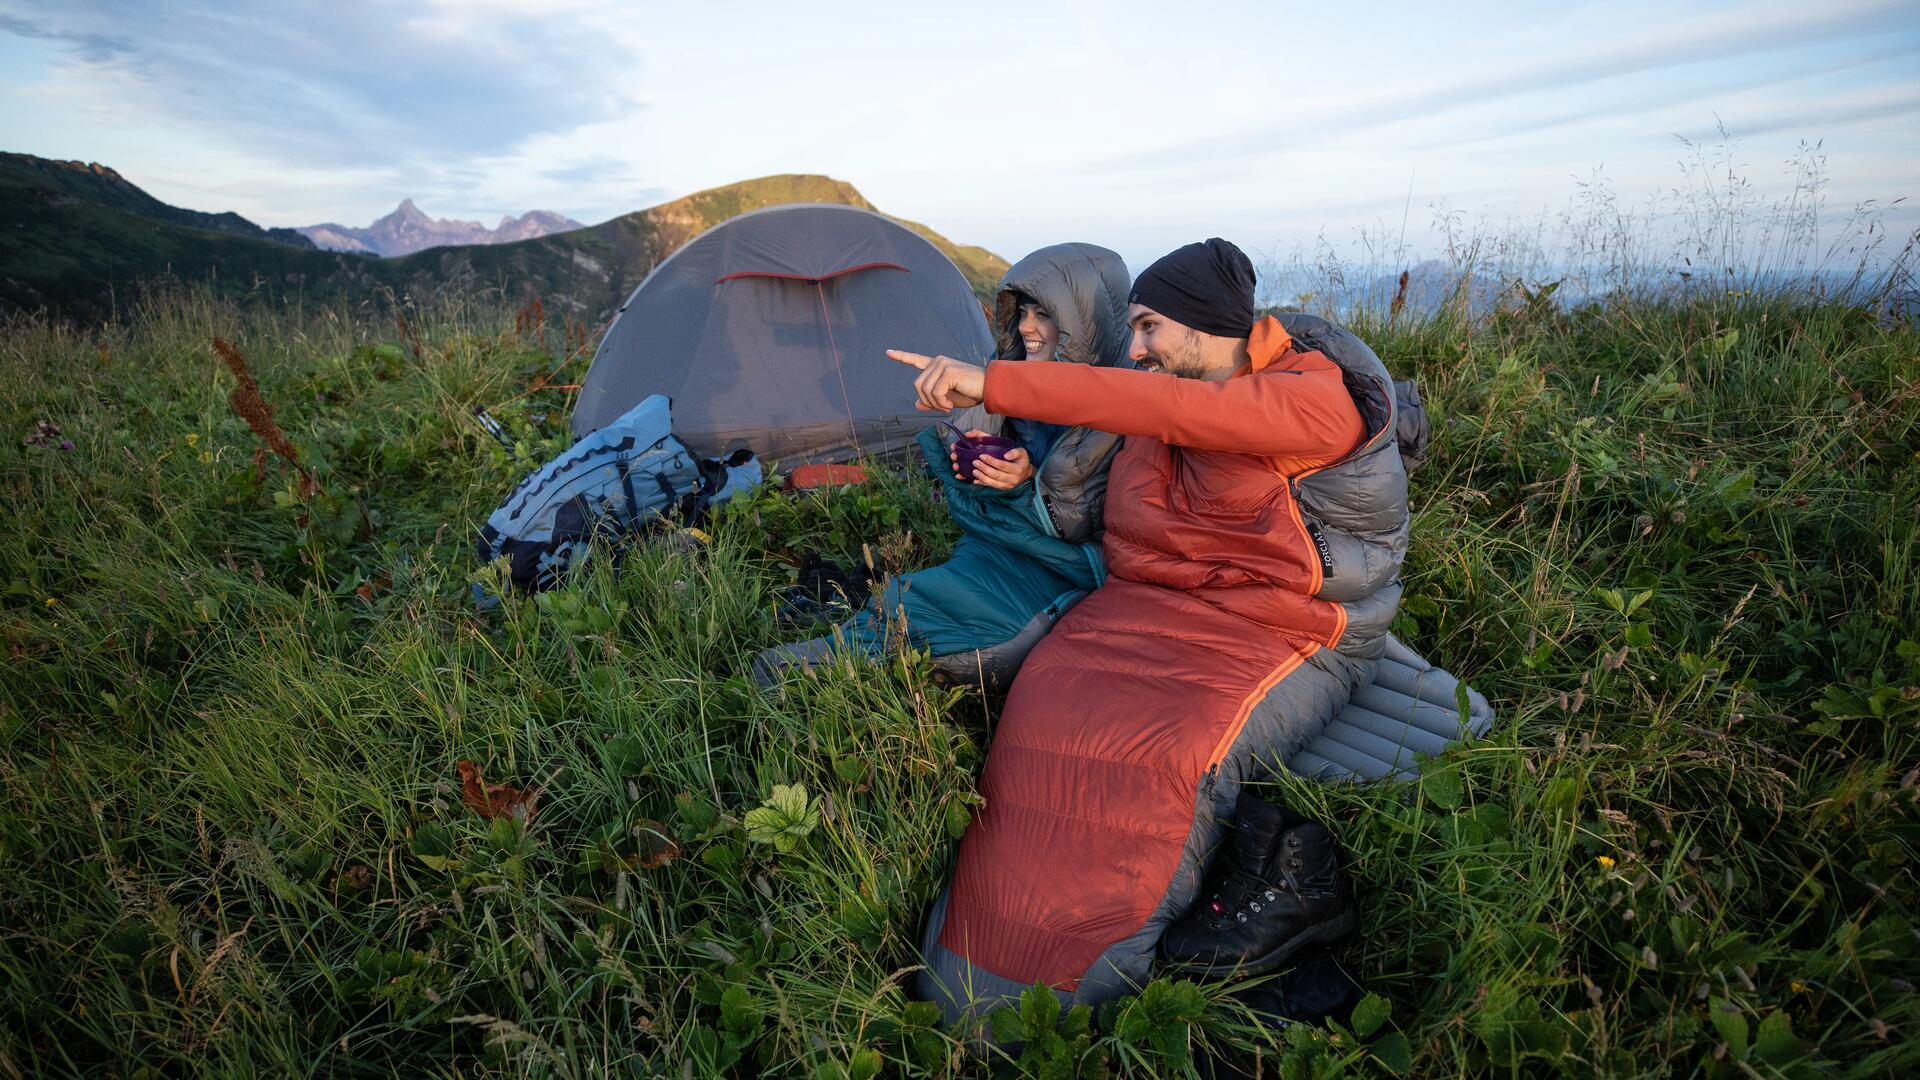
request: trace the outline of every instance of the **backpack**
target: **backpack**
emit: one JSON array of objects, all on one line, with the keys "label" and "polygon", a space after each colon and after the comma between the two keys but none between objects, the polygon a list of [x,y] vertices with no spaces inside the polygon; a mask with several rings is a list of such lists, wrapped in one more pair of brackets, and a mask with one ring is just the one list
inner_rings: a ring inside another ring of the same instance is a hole
[{"label": "backpack", "polygon": [[649,396],[613,422],[590,433],[519,482],[480,530],[475,548],[483,564],[506,556],[512,585],[534,592],[554,588],[572,565],[584,561],[594,537],[618,541],[666,513],[676,513],[689,520],[706,507],[760,481],[760,463],[744,450],[723,461],[699,460],[671,432],[670,399],[658,394]]}]

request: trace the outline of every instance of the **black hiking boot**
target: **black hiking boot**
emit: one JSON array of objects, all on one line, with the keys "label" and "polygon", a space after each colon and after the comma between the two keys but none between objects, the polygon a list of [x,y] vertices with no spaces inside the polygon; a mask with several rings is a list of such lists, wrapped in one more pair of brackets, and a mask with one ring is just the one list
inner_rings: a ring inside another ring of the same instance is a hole
[{"label": "black hiking boot", "polygon": [[1234,995],[1258,1017],[1273,1027],[1290,1022],[1318,1025],[1330,1019],[1346,1024],[1364,992],[1333,950],[1315,949],[1302,951],[1291,960],[1287,969],[1266,982]]},{"label": "black hiking boot", "polygon": [[808,628],[823,624],[842,622],[854,616],[868,601],[872,584],[872,574],[863,567],[846,570],[808,550],[802,554],[796,583],[776,589],[776,624],[783,627]]},{"label": "black hiking boot", "polygon": [[[1319,1026],[1330,1020],[1346,1024],[1365,992],[1332,951],[1311,948],[1294,957],[1287,969],[1259,984],[1233,994],[1234,999],[1247,1007],[1255,1022],[1277,1031],[1295,1023]],[[1202,1080],[1252,1080],[1279,1075],[1278,1062],[1247,1051],[1222,1047],[1194,1061]]]},{"label": "black hiking boot", "polygon": [[1355,930],[1358,920],[1351,882],[1341,867],[1336,840],[1322,824],[1301,819],[1242,792],[1236,805],[1236,826],[1199,906],[1168,928],[1161,941],[1161,953],[1168,963],[1189,974],[1258,974],[1276,970],[1306,946],[1336,941]]}]

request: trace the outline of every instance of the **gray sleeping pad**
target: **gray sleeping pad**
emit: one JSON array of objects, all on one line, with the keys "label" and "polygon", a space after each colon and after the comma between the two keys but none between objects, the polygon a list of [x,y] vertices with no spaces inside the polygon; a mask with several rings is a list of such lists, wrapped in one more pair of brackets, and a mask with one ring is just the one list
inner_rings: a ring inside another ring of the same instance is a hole
[{"label": "gray sleeping pad", "polygon": [[1357,690],[1341,712],[1287,761],[1289,770],[1304,776],[1325,779],[1398,777],[1410,779],[1417,774],[1416,754],[1434,756],[1451,744],[1486,734],[1494,715],[1486,697],[1467,687],[1468,714],[1464,719],[1458,714],[1457,678],[1435,666],[1390,635],[1373,681]]}]

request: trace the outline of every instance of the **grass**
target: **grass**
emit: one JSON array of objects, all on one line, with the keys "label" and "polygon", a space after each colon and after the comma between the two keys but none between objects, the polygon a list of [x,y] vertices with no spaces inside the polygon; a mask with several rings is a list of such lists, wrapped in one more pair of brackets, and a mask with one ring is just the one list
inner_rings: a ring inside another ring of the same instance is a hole
[{"label": "grass", "polygon": [[[476,611],[471,532],[519,473],[565,438],[561,391],[522,392],[571,347],[498,312],[450,306],[395,321],[320,310],[245,308],[191,292],[156,295],[121,322],[86,331],[25,319],[0,337],[1,490],[10,541],[0,553],[0,1075],[1186,1075],[1209,1048],[1233,1045],[1292,1075],[1883,1076],[1920,1070],[1915,846],[1920,840],[1920,335],[1865,306],[1725,295],[1355,321],[1397,374],[1418,376],[1436,415],[1436,449],[1413,480],[1416,526],[1398,632],[1486,692],[1500,714],[1489,737],[1431,762],[1419,785],[1326,786],[1281,777],[1269,794],[1338,824],[1363,889],[1366,927],[1353,957],[1374,998],[1346,1030],[1253,1028],[1222,986],[1165,980],[1089,1019],[1029,1006],[1001,1022],[1028,1037],[1021,1057],[970,1058],[907,997],[921,910],[942,886],[990,737],[995,702],[937,685],[921,658],[828,672],[770,698],[743,678],[747,657],[783,637],[771,601],[801,549],[895,571],[938,561],[953,537],[922,481],[887,471],[859,489],[796,497],[764,489],[718,516],[705,547],[649,546],[593,563],[572,589]],[[234,380],[209,347],[219,335],[243,352],[318,489],[270,454],[226,402]],[[486,819],[462,800],[460,760],[494,783],[540,787],[532,814]],[[509,455],[467,419],[486,403],[522,443]],[[43,419],[61,433],[26,446]]]}]

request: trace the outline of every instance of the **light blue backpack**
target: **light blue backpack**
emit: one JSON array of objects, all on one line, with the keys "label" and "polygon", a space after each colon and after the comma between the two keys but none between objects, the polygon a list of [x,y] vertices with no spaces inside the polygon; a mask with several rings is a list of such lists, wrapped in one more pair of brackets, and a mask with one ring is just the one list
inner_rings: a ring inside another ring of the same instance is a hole
[{"label": "light blue backpack", "polygon": [[671,432],[670,399],[658,394],[649,396],[608,425],[584,435],[569,448],[519,482],[480,530],[476,547],[483,564],[504,556],[510,560],[509,578],[516,587],[537,591],[555,587],[571,566],[584,561],[594,537],[616,541],[631,535],[659,516],[673,511],[688,521],[705,508],[759,482],[762,468],[751,452],[739,451],[724,462],[698,459]]}]

